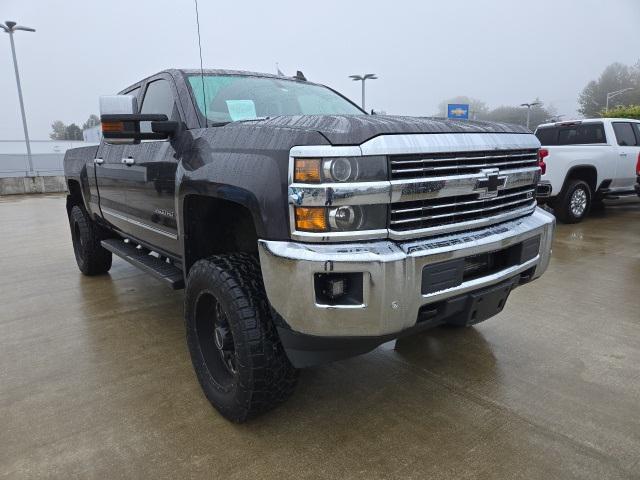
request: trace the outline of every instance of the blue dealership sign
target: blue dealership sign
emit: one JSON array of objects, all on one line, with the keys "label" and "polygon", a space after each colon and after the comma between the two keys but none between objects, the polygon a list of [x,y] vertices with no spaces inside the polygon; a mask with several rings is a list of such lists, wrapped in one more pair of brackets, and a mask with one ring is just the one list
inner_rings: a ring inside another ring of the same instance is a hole
[{"label": "blue dealership sign", "polygon": [[469,119],[469,104],[448,104],[447,113],[447,118],[452,119]]}]

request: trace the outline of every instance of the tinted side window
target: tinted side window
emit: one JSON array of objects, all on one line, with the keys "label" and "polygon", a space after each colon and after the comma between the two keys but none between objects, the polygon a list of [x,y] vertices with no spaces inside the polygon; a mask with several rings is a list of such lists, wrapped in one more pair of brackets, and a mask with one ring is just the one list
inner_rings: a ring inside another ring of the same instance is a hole
[{"label": "tinted side window", "polygon": [[[156,80],[148,85],[144,97],[140,111],[143,114],[166,114],[169,120],[177,120],[178,118],[175,99],[172,91],[171,86],[167,80]],[[141,125],[141,131],[146,132],[150,132],[150,122],[143,122]]]},{"label": "tinted side window", "polygon": [[640,145],[640,123],[632,123],[635,132],[636,138],[636,144],[639,145]]},{"label": "tinted side window", "polygon": [[623,122],[614,122],[613,126],[617,140],[619,145],[624,146],[634,146],[637,144],[636,140],[631,123]]},{"label": "tinted side window", "polygon": [[558,132],[558,128],[554,127],[549,127],[545,128],[538,128],[535,134],[543,146],[548,146],[557,145]]},{"label": "tinted side window", "polygon": [[599,123],[587,123],[559,129],[558,142],[559,145],[584,144],[589,144],[606,143],[606,139],[603,124]]}]

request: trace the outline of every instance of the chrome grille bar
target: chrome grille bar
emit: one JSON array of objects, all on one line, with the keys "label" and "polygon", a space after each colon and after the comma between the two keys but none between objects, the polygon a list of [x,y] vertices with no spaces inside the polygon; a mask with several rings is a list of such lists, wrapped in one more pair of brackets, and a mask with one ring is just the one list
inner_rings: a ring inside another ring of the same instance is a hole
[{"label": "chrome grille bar", "polygon": [[477,173],[484,168],[506,168],[510,169],[537,166],[537,150],[533,149],[526,150],[507,150],[484,152],[441,153],[410,155],[396,155],[390,157],[391,179],[423,178],[447,174]]},{"label": "chrome grille bar", "polygon": [[457,217],[491,211],[497,209],[512,205],[525,206],[527,203],[531,205],[532,199],[522,199],[487,207],[478,209],[467,210],[459,212],[430,215],[398,220],[391,220],[392,225],[407,223],[419,222],[427,220],[440,219],[444,219],[448,217]]},{"label": "chrome grille bar", "polygon": [[512,193],[507,193],[491,199],[486,199],[462,201],[452,203],[419,206],[421,207],[393,209],[391,211],[392,215],[428,210],[447,208],[491,202],[505,198],[508,198],[530,194],[533,196],[536,188],[530,188],[523,192],[519,191]]},{"label": "chrome grille bar", "polygon": [[441,162],[485,160],[495,158],[510,158],[529,157],[533,156],[536,160],[536,153],[534,150],[533,152],[520,154],[506,154],[502,153],[498,155],[468,156],[470,157],[439,158],[422,158],[414,160],[391,160],[392,165],[399,164],[403,164],[421,162]]}]

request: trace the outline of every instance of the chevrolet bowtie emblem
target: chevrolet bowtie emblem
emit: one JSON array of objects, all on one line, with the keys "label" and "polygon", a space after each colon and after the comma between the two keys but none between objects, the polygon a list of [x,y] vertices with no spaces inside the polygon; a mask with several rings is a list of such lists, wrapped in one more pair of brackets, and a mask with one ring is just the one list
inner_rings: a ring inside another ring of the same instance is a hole
[{"label": "chevrolet bowtie emblem", "polygon": [[451,114],[457,116],[463,116],[466,112],[467,111],[461,108],[458,108],[450,110]]},{"label": "chevrolet bowtie emblem", "polygon": [[484,178],[477,179],[475,189],[474,187],[474,192],[478,193],[479,198],[492,198],[498,196],[498,189],[502,188],[506,185],[507,179],[507,175],[499,175],[499,168],[491,168],[489,169],[482,169],[481,173],[485,175]]}]

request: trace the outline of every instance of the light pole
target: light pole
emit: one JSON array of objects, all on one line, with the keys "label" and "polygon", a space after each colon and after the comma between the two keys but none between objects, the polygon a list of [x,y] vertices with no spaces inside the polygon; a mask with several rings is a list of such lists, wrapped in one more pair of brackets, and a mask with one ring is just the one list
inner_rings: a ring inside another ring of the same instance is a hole
[{"label": "light pole", "polygon": [[608,113],[609,107],[609,100],[619,95],[628,91],[633,90],[633,88],[632,87],[628,87],[617,91],[612,92],[608,92],[606,96],[606,106],[605,111],[607,111]]},{"label": "light pole", "polygon": [[368,80],[373,80],[379,78],[374,74],[366,74],[362,76],[358,75],[350,75],[349,77],[354,81],[361,81],[362,83],[362,99],[361,101],[362,109],[365,110],[365,81]]},{"label": "light pole", "polygon": [[541,105],[541,102],[534,102],[530,103],[524,103],[519,106],[528,108],[527,109],[527,114],[526,125],[527,129],[530,129],[530,112],[532,107],[536,106]]},{"label": "light pole", "polygon": [[13,21],[6,21],[4,24],[0,23],[0,27],[4,32],[9,34],[14,66],[16,79],[23,126],[27,152],[29,170],[28,175],[31,176],[35,176],[34,172],[28,132],[24,105],[19,74],[13,36],[14,32],[20,30],[30,32],[35,32],[35,29],[28,27],[18,25]]}]

